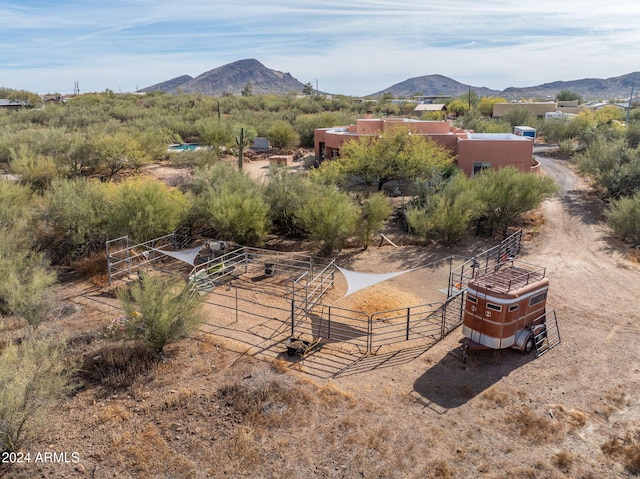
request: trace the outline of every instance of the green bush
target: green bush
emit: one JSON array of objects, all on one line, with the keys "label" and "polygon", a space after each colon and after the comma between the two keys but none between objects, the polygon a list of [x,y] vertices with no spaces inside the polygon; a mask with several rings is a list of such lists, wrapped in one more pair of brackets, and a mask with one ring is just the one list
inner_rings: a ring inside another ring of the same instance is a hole
[{"label": "green bush", "polygon": [[625,197],[612,201],[606,213],[607,219],[610,226],[617,235],[626,240],[636,245],[640,244],[640,193],[636,193],[633,197]]},{"label": "green bush", "polygon": [[297,132],[289,122],[285,121],[277,121],[271,125],[267,132],[267,137],[269,138],[271,145],[275,148],[289,148],[297,145],[299,141],[299,137]]},{"label": "green bush", "polygon": [[543,175],[536,175],[518,170],[510,166],[495,170],[485,170],[475,176],[472,181],[477,200],[482,205],[481,212],[490,222],[492,231],[499,231],[503,236],[507,234],[507,229],[524,213],[538,207],[542,201],[557,192],[557,186],[551,177]]},{"label": "green bush", "polygon": [[289,170],[283,168],[271,167],[269,171],[269,180],[265,188],[265,197],[269,207],[269,216],[273,224],[283,232],[292,236],[296,236],[301,234],[300,226],[296,220],[296,214],[299,210],[306,202],[311,185],[308,179],[297,175],[290,174]]},{"label": "green bush", "polygon": [[471,186],[471,181],[465,176],[460,174],[453,177],[446,185],[441,193],[437,194],[432,198],[428,215],[428,234],[448,246],[460,241],[466,232],[470,224],[478,215],[481,207]]},{"label": "green bush", "polygon": [[141,280],[135,283],[128,289],[118,290],[117,297],[123,308],[126,319],[122,322],[124,336],[130,339],[142,340],[150,349],[160,353],[167,343],[190,335],[204,320],[202,309],[202,297],[193,290],[189,284],[180,283],[178,279],[170,277],[156,277],[143,274]]},{"label": "green bush", "polygon": [[110,237],[115,237],[127,235],[133,240],[139,242],[145,241],[171,233],[185,218],[190,206],[190,201],[181,191],[154,180],[133,178],[117,186],[114,195],[114,204],[111,210],[108,221]]},{"label": "green bush", "polygon": [[46,428],[49,416],[57,405],[57,403],[71,388],[69,381],[70,371],[66,369],[63,358],[64,342],[33,338],[29,338],[19,346],[9,342],[0,356],[0,423],[0,452],[26,450],[32,441],[40,439]]},{"label": "green bush", "polygon": [[10,164],[10,168],[12,172],[21,176],[21,182],[30,185],[35,189],[41,191],[45,190],[53,179],[60,176],[56,163],[53,158],[37,154],[25,147],[20,147],[12,152],[12,158]]},{"label": "green bush", "polygon": [[368,248],[372,234],[382,229],[385,221],[393,211],[393,207],[389,199],[382,193],[376,193],[363,201],[361,207],[361,212],[358,224],[359,235],[364,248]]},{"label": "green bush", "polygon": [[254,182],[246,175],[227,164],[220,163],[208,168],[198,170],[195,181],[192,185],[192,190],[196,195],[192,217],[192,223],[202,222],[214,228],[220,239],[231,240],[244,245],[261,245],[268,231],[269,221],[269,206],[265,200],[262,187]]},{"label": "green bush", "polygon": [[428,222],[428,214],[425,208],[413,205],[409,205],[405,211],[405,217],[408,229],[410,234],[423,238],[426,238],[429,229]]},{"label": "green bush", "polygon": [[356,228],[359,215],[358,209],[349,196],[329,186],[317,185],[313,191],[305,205],[296,212],[295,217],[309,237],[320,244],[320,253],[327,256],[331,255],[335,250],[341,248],[345,240],[356,232]]},{"label": "green bush", "polygon": [[29,237],[25,235],[26,227],[15,226],[12,228],[0,229],[0,285],[0,311],[9,314],[14,314],[26,320],[29,325],[35,328],[45,319],[49,312],[53,301],[50,288],[56,281],[56,274],[49,268],[49,264],[44,255],[32,248],[32,242]]},{"label": "green bush", "polygon": [[104,247],[104,243],[108,236],[108,220],[113,207],[113,193],[115,189],[112,185],[89,180],[82,178],[71,180],[54,180],[44,198],[43,220],[50,227],[52,238],[50,247],[56,250],[56,257],[69,257],[74,258],[94,252]]},{"label": "green bush", "polygon": [[20,220],[27,220],[33,215],[32,199],[33,193],[29,187],[6,181],[0,181],[0,230],[9,227]]}]

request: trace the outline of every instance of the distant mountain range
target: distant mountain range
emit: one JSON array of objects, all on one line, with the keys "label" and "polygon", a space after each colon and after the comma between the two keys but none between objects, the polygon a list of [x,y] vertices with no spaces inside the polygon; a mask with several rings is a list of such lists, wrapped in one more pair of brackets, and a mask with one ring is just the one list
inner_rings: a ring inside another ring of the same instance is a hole
[{"label": "distant mountain range", "polygon": [[[511,87],[501,91],[463,84],[445,76],[435,74],[411,78],[380,91],[366,96],[374,98],[388,93],[397,98],[408,98],[418,93],[427,96],[442,95],[456,97],[468,92],[470,88],[479,96],[501,96],[507,99],[534,99],[554,98],[560,91],[569,90],[582,96],[584,100],[597,100],[624,99],[629,97],[635,79],[636,85],[640,89],[640,71],[621,76],[604,79],[585,79],[569,81],[557,81],[529,87]],[[293,92],[301,93],[305,85],[289,74],[267,68],[256,59],[246,59],[224,65],[201,74],[195,78],[185,75],[141,89],[140,93],[160,90],[172,93],[182,92],[191,93],[199,93],[213,96],[238,95],[249,85],[253,94],[272,94],[281,95]]]}]

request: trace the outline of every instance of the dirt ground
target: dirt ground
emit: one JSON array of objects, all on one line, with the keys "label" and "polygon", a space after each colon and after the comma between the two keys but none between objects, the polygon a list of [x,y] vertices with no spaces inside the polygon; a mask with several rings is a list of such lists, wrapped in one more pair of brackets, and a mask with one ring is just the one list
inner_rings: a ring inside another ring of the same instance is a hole
[{"label": "dirt ground", "polygon": [[[548,305],[557,312],[562,344],[539,358],[510,350],[473,352],[465,364],[458,355],[460,329],[430,348],[415,346],[365,355],[335,347],[322,349],[300,361],[285,356],[286,325],[273,328],[268,316],[238,333],[232,315],[216,319],[194,336],[170,346],[161,361],[123,374],[118,385],[106,385],[90,374],[81,375],[83,387],[72,397],[63,402],[50,419],[51,432],[29,451],[78,452],[79,461],[66,464],[22,464],[4,471],[8,477],[111,477],[418,478],[561,478],[629,477],[640,468],[640,395],[640,326],[637,322],[640,292],[640,269],[636,257],[604,227],[597,201],[591,197],[589,187],[559,160],[541,157],[544,171],[557,179],[562,193],[542,205],[541,220],[527,229],[520,259],[544,267],[551,282]],[[70,334],[73,353],[84,358],[86,369],[97,368],[111,348],[96,332],[118,314],[116,303],[103,289],[85,282],[67,282],[60,287],[60,300],[67,313],[47,327]],[[349,269],[374,272],[396,271],[454,254],[469,256],[494,244],[484,240],[462,244],[452,250],[420,246],[392,246],[386,242],[374,242],[367,251],[348,250],[338,259]],[[420,280],[399,277],[391,287],[409,297],[423,297],[429,286]]]}]

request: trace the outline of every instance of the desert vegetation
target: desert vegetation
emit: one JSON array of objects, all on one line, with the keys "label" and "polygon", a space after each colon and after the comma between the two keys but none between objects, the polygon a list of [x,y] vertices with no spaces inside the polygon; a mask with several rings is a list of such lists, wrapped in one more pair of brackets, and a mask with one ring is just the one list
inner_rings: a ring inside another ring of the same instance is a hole
[{"label": "desert vegetation", "polygon": [[[358,404],[349,391],[305,382],[285,374],[283,364],[252,365],[256,370],[233,370],[215,387],[202,391],[195,382],[183,383],[179,365],[193,360],[191,372],[203,381],[216,365],[233,363],[217,344],[182,340],[195,332],[202,319],[199,298],[179,281],[146,276],[117,294],[123,320],[102,324],[84,338],[68,338],[58,323],[65,315],[56,299],[56,288],[73,274],[88,271],[100,278],[105,239],[126,235],[140,242],[180,229],[196,236],[206,231],[217,238],[252,245],[265,245],[275,237],[311,245],[321,255],[333,255],[349,244],[365,250],[395,213],[404,236],[420,245],[441,244],[449,248],[479,232],[500,237],[557,190],[548,177],[523,174],[510,168],[484,172],[470,179],[458,172],[448,152],[399,130],[384,138],[346,144],[340,158],[324,164],[307,175],[293,175],[282,169],[270,169],[267,182],[258,182],[235,166],[239,134],[268,137],[273,146],[287,151],[312,146],[314,129],[348,123],[372,109],[373,114],[402,114],[405,106],[388,103],[362,104],[348,98],[253,96],[212,98],[199,95],[117,95],[111,92],[78,96],[67,103],[41,107],[23,92],[12,92],[31,101],[23,111],[0,111],[0,168],[20,176],[19,183],[0,181],[0,409],[0,439],[3,452],[23,450],[52,436],[45,418],[59,404],[80,404],[98,412],[82,416],[86,426],[106,431],[100,454],[114,458],[114,463],[135,464],[133,475],[154,476],[158,464],[178,477],[196,476],[198,461],[185,461],[186,453],[197,454],[202,444],[186,435],[208,438],[213,444],[214,461],[221,466],[210,474],[268,474],[272,460],[292,461],[279,472],[285,477],[297,467],[315,467],[328,477],[389,477],[397,472],[408,477],[459,477],[453,454],[428,461],[415,471],[409,458],[426,453],[436,440],[414,441],[407,456],[384,461],[395,450],[405,447],[404,439],[384,424],[371,424],[369,414],[384,414],[383,407],[372,403]],[[632,124],[622,127],[618,112],[586,113],[569,122],[537,121],[517,111],[502,121],[493,120],[488,113],[494,100],[469,96],[448,101],[460,124],[478,131],[510,131],[512,124],[530,123],[589,179],[605,207],[606,217],[615,233],[633,245],[640,243],[640,170],[638,114],[631,114]],[[558,420],[495,395],[510,411],[509,426],[530,442],[555,445],[586,421],[579,413],[555,412],[565,420],[559,430]],[[638,471],[637,433],[611,437],[600,449],[632,474]],[[537,471],[521,470],[521,477],[552,477],[575,470],[581,458],[558,447],[552,458]],[[189,171],[189,180],[172,186],[141,175],[145,167],[156,162]],[[302,426],[318,433],[310,442],[321,452],[310,458],[286,436]],[[198,152],[168,153],[168,143],[197,142],[212,148]],[[210,420],[187,432],[179,423],[184,412]],[[156,385],[163,398],[145,396],[146,384]],[[175,390],[161,378],[165,373],[182,386]],[[277,430],[285,431],[272,445],[266,440]],[[99,402],[120,394],[124,402]],[[392,198],[397,184],[403,207]],[[444,431],[434,426],[432,437],[444,436]],[[313,408],[321,411],[316,418],[307,416]],[[220,434],[207,433],[213,423]]]}]

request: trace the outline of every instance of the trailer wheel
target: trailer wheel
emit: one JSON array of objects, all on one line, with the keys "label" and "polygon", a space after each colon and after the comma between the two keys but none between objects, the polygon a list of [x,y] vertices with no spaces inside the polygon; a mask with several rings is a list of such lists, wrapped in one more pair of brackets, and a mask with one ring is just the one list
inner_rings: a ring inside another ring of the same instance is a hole
[{"label": "trailer wheel", "polygon": [[532,334],[527,337],[522,350],[522,353],[526,355],[527,354],[531,353],[535,346],[535,339],[533,334]]}]

